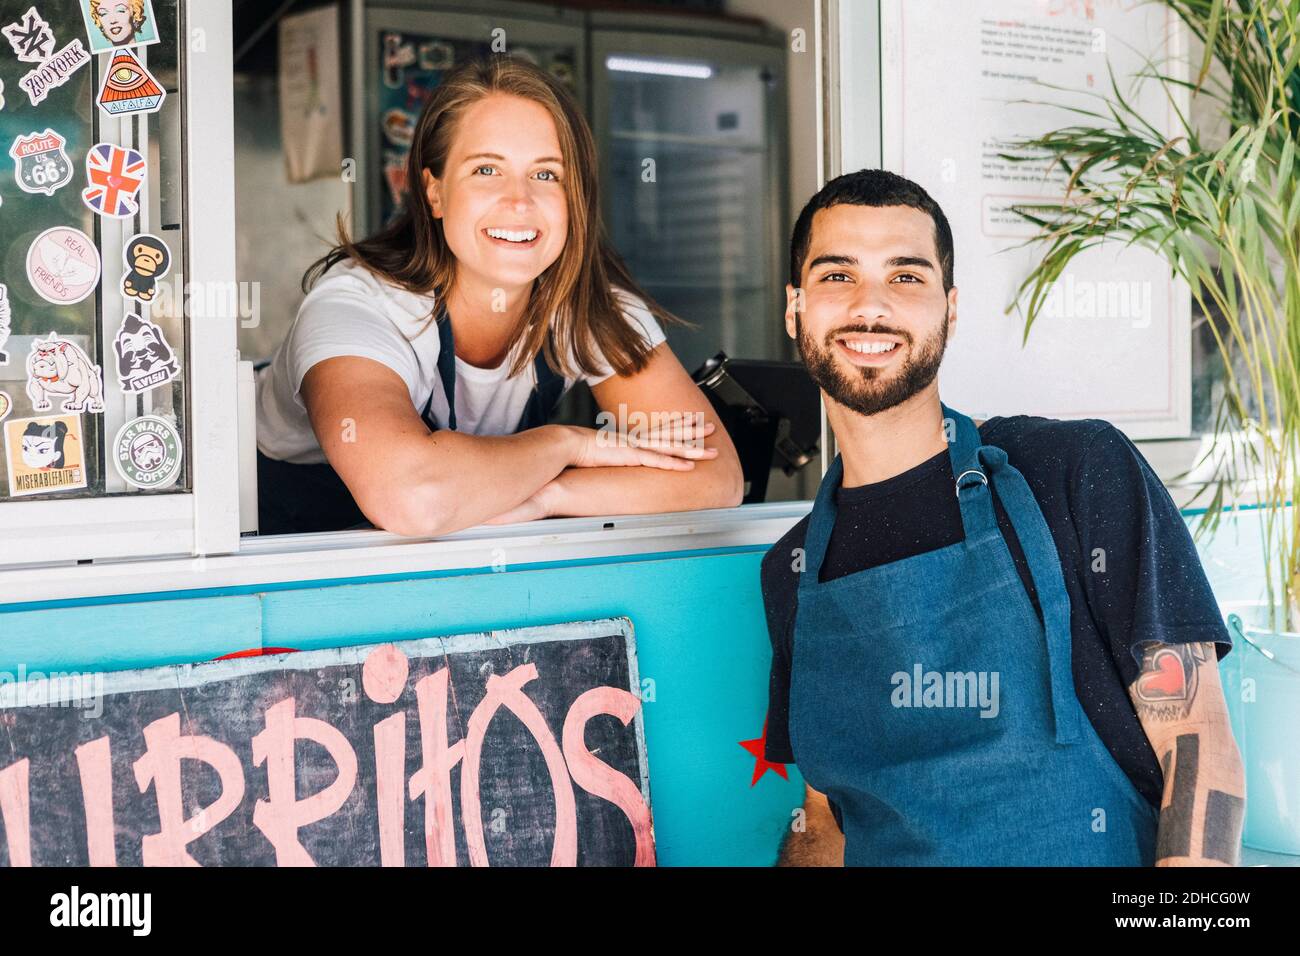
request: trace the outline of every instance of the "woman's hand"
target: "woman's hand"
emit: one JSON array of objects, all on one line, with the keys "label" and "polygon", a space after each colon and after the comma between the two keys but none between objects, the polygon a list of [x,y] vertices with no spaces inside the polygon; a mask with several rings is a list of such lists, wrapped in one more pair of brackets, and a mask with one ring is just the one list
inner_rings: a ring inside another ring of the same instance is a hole
[{"label": "woman's hand", "polygon": [[715,459],[718,455],[717,447],[704,447],[703,440],[715,430],[714,423],[685,419],[673,422],[669,427],[649,427],[628,432],[611,429],[594,429],[565,425],[573,433],[575,446],[571,459],[571,466],[583,468],[611,466],[644,466],[669,470],[687,471],[693,469],[695,461]]}]

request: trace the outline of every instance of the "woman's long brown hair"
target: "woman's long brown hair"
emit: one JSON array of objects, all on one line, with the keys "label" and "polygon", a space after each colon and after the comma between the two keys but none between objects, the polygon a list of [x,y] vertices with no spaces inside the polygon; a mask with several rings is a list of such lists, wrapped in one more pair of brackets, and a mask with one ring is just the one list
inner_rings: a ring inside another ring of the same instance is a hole
[{"label": "woman's long brown hair", "polygon": [[[541,349],[552,369],[569,376],[597,373],[600,355],[618,375],[642,370],[650,352],[640,333],[625,319],[613,285],[642,298],[655,318],[664,323],[683,323],[652,300],[635,281],[607,237],[601,218],[594,138],[574,99],[555,78],[530,62],[496,54],[488,59],[469,62],[449,73],[435,89],[417,123],[406,167],[406,189],[402,211],[392,223],[361,241],[351,241],[341,215],[338,219],[338,244],[308,269],[303,278],[304,293],[336,263],[349,257],[378,277],[419,295],[432,294],[444,302],[455,281],[456,260],[445,240],[442,220],[434,217],[423,186],[425,169],[441,180],[460,117],[478,100],[495,92],[515,95],[540,103],[553,117],[565,170],[568,234],[560,257],[537,278],[511,344],[515,349],[510,375],[519,374]],[[567,355],[577,361],[578,369],[568,368]]]}]

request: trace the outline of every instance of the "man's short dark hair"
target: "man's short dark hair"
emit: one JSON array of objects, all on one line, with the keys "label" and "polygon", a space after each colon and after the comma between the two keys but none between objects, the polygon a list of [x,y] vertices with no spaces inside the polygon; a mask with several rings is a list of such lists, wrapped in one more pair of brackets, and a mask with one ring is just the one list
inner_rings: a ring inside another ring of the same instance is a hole
[{"label": "man's short dark hair", "polygon": [[905,206],[929,214],[934,224],[935,241],[945,293],[952,288],[954,255],[951,229],[942,209],[924,189],[912,181],[893,173],[878,169],[865,169],[837,177],[826,184],[805,206],[799,216],[792,233],[790,257],[790,285],[800,288],[802,267],[810,248],[812,219],[818,210],[841,204],[876,207]]}]

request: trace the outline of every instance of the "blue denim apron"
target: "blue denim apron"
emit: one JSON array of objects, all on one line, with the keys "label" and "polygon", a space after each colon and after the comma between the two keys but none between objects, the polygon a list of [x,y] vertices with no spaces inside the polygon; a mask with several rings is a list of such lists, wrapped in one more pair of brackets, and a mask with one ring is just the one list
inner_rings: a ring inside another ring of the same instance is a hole
[{"label": "blue denim apron", "polygon": [[[1073,685],[1069,599],[1054,541],[1030,488],[1000,448],[983,446],[972,420],[944,407],[945,420],[957,424],[949,449],[965,535],[960,543],[821,583],[818,579],[836,517],[835,494],[843,475],[838,455],[820,486],[805,540],[806,567],[800,576],[792,662],[789,730],[795,759],[807,783],[839,805],[843,822],[846,865],[1153,865],[1158,815],[1112,758],[1082,710]],[[1021,544],[1043,612],[1040,621],[998,526],[990,481]]]},{"label": "blue denim apron", "polygon": [[[367,521],[343,481],[328,463],[304,465],[270,459],[258,451],[259,533],[263,535],[341,530],[363,524]],[[451,321],[439,298],[437,320],[440,342],[437,370],[448,412],[445,425],[440,425],[432,408],[434,392],[420,414],[432,432],[444,427],[456,431],[455,393],[456,373],[454,340]],[[515,433],[544,425],[564,392],[565,378],[551,369],[540,350],[533,362],[536,383],[515,429]]]}]

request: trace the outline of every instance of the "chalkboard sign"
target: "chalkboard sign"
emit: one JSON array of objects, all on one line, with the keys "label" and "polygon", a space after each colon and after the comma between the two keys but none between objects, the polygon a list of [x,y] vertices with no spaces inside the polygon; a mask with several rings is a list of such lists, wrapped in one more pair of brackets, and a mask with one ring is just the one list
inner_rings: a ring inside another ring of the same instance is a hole
[{"label": "chalkboard sign", "polygon": [[0,863],[11,865],[654,865],[654,856],[640,690],[631,622],[621,618],[104,674],[25,674],[0,686]]}]

